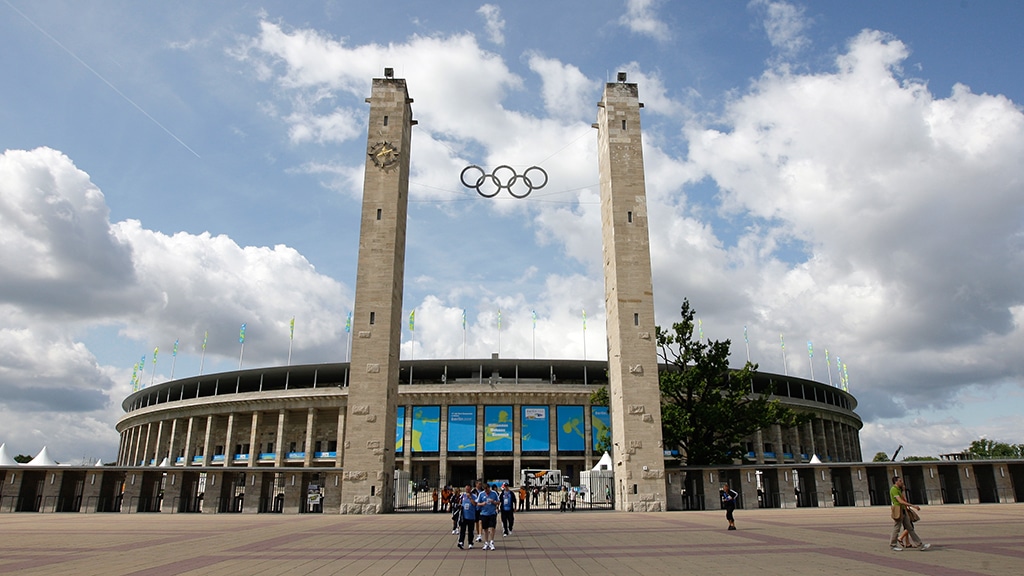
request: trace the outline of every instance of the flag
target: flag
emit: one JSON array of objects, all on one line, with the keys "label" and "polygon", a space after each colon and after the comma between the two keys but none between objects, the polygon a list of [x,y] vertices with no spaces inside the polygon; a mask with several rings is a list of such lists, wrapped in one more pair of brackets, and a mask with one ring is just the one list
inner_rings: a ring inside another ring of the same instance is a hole
[{"label": "flag", "polygon": [[843,375],[843,389],[844,391],[848,391],[848,375],[846,363],[842,365]]},{"label": "flag", "polygon": [[351,310],[348,314],[346,322],[345,329],[346,333],[350,333],[351,332],[352,322],[352,313]]},{"label": "flag", "polygon": [[702,325],[702,319],[698,318],[698,322],[699,338],[702,342],[704,338],[704,335]]},{"label": "flag", "polygon": [[827,348],[825,348],[825,356],[827,368],[830,364],[829,352]]},{"label": "flag", "polygon": [[467,319],[467,314],[466,309],[462,309],[462,326],[465,332],[466,329]]},{"label": "flag", "polygon": [[176,339],[173,347],[172,354],[173,357],[176,357],[178,351],[179,341],[180,340]]},{"label": "flag", "polygon": [[244,345],[246,328],[246,323],[242,323],[240,328],[239,337],[239,343]]},{"label": "flag", "polygon": [[534,310],[532,310],[532,316],[533,328],[536,328],[537,316],[536,311]]},{"label": "flag", "polygon": [[583,329],[585,332],[586,328],[586,314],[585,309],[582,310],[582,315]]},{"label": "flag", "polygon": [[410,311],[409,320],[409,328],[410,332],[414,332],[415,328],[415,310]]},{"label": "flag", "polygon": [[293,317],[290,322],[290,340],[293,340],[294,338],[295,322],[295,318]]},{"label": "flag", "polygon": [[809,358],[813,358],[813,348],[812,341],[808,341],[807,343],[807,347],[809,356]]},{"label": "flag", "polygon": [[501,319],[502,319],[500,307],[497,312],[497,325],[499,332],[501,328]]},{"label": "flag", "polygon": [[744,325],[744,339],[746,343],[749,343],[748,332],[747,327],[748,326]]},{"label": "flag", "polygon": [[202,350],[206,351],[208,335],[208,331],[204,331],[204,337],[202,346]]},{"label": "flag", "polygon": [[159,350],[158,346],[154,348],[153,357],[153,364],[155,365],[157,361],[158,351]]},{"label": "flag", "polygon": [[781,347],[784,351],[785,349],[785,345],[784,338],[782,333],[780,333],[780,337]]}]

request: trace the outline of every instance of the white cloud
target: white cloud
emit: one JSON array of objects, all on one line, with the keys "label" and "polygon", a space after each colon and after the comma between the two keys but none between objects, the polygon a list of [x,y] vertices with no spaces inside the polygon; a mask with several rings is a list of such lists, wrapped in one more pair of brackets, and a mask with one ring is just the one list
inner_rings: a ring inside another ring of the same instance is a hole
[{"label": "white cloud", "polygon": [[[12,450],[38,450],[43,443],[66,448],[93,434],[97,421],[112,426],[120,409],[120,399],[130,392],[130,367],[101,366],[84,342],[91,331],[116,329],[148,357],[154,345],[162,347],[161,372],[149,378],[166,380],[172,343],[180,338],[182,355],[198,356],[205,332],[209,331],[210,362],[237,354],[237,330],[241,322],[248,322],[247,347],[260,364],[280,363],[287,353],[290,318],[296,317],[295,360],[307,362],[337,359],[342,338],[343,312],[352,297],[343,285],[319,273],[292,247],[241,247],[225,236],[179,233],[170,236],[144,229],[138,220],[109,224],[107,206],[98,187],[64,155],[47,147],[29,151],[8,150],[0,158],[0,322],[0,410],[0,438],[6,438]],[[111,429],[108,438],[107,458],[116,448],[116,436]],[[52,413],[63,414],[47,426],[37,426]],[[96,442],[81,444],[96,449]],[[35,438],[39,445],[26,447]]]},{"label": "white cloud", "polygon": [[666,41],[671,39],[671,33],[667,24],[658,18],[655,7],[662,2],[658,0],[626,0],[626,13],[619,19],[619,23],[634,33],[647,36],[659,41]]},{"label": "white cloud", "polygon": [[505,20],[501,18],[501,10],[499,6],[492,4],[484,4],[476,11],[485,19],[485,28],[487,32],[489,40],[494,44],[499,45],[503,45],[505,41],[504,34]]},{"label": "white cloud", "polygon": [[810,44],[804,33],[809,23],[805,16],[805,9],[786,2],[766,0],[753,0],[749,6],[764,12],[764,18],[763,25],[770,43],[783,57],[790,58],[795,56]]}]

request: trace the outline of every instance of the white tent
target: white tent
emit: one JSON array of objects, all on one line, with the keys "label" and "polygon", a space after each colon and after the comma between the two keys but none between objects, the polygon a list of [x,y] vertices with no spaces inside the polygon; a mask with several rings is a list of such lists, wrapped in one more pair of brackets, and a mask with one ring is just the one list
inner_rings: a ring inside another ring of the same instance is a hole
[{"label": "white tent", "polygon": [[170,466],[168,457],[164,457],[158,466],[161,467],[166,467]]},{"label": "white tent", "polygon": [[822,462],[815,453],[810,460],[809,463],[812,464],[822,464]]},{"label": "white tent", "polygon": [[612,459],[609,453],[606,450],[592,470],[596,471],[605,470],[612,470],[613,464]]},{"label": "white tent", "polygon": [[18,464],[8,453],[6,449],[6,444],[0,444],[0,466],[17,466]]},{"label": "white tent", "polygon": [[103,462],[102,459],[98,459],[94,465],[96,467],[101,467],[103,466]]},{"label": "white tent", "polygon": [[44,467],[57,466],[57,462],[52,459],[49,455],[45,445],[40,452],[28,463],[24,466],[33,466]]}]

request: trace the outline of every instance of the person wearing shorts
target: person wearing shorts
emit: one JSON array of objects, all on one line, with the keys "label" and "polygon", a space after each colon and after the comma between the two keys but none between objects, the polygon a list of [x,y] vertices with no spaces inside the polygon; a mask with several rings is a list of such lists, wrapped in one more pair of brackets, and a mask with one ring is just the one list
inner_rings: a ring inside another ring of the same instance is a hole
[{"label": "person wearing shorts", "polygon": [[478,492],[476,501],[478,509],[477,511],[481,522],[481,528],[483,535],[484,550],[494,550],[495,548],[493,539],[497,522],[497,507],[499,500],[498,494],[487,484],[480,482],[478,485]]}]

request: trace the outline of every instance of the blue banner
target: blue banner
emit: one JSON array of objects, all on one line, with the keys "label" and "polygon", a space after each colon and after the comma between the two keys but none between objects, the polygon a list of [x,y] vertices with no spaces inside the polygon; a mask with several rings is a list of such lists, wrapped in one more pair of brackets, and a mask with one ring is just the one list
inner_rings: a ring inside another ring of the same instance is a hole
[{"label": "blue banner", "polygon": [[593,437],[592,442],[592,449],[596,451],[602,435],[607,435],[609,444],[611,441],[611,425],[610,418],[607,406],[591,406],[591,428]]},{"label": "blue banner", "polygon": [[521,406],[521,451],[537,451],[550,452],[549,420],[548,416],[549,408],[545,406]]},{"label": "blue banner", "polygon": [[411,451],[416,452],[439,452],[440,414],[440,406],[413,406],[412,439]]},{"label": "blue banner", "polygon": [[585,451],[584,419],[584,406],[557,406],[557,435],[558,451]]},{"label": "blue banner", "polygon": [[448,406],[448,430],[447,449],[449,453],[456,452],[476,452],[476,433],[477,411],[476,406]]},{"label": "blue banner", "polygon": [[404,439],[405,417],[405,407],[400,405],[397,409],[396,436],[395,453],[400,454],[404,453]]},{"label": "blue banner", "polygon": [[513,414],[511,406],[485,406],[484,413],[485,420],[484,433],[484,444],[485,452],[512,452]]}]

